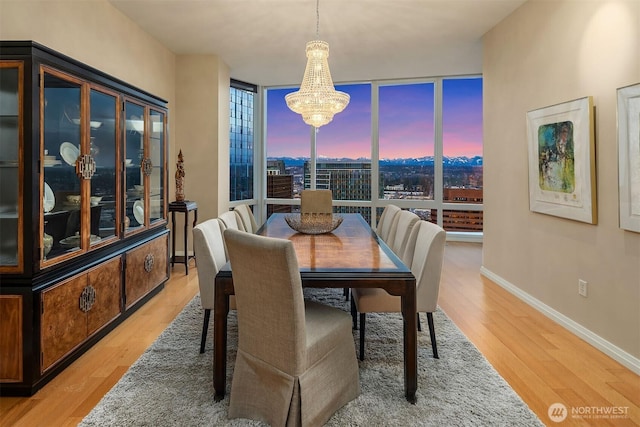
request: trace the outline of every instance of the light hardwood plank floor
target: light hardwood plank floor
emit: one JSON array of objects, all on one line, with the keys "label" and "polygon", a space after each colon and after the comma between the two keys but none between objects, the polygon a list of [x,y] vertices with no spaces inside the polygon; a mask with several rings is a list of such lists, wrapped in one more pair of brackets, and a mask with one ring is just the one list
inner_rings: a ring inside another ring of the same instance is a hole
[{"label": "light hardwood plank floor", "polygon": [[[480,244],[449,242],[446,248],[439,304],[443,310],[458,326],[547,426],[640,426],[640,377],[564,329],[492,282],[479,274],[483,250]],[[176,265],[170,280],[162,291],[31,398],[0,397],[0,423],[3,427],[16,426],[76,426],[166,327],[198,291],[196,268],[190,268],[190,274],[185,276],[183,266]],[[570,416],[562,423],[554,423],[547,415],[548,407],[557,401],[583,412],[581,419]],[[608,419],[592,414],[589,419],[583,411],[606,411],[614,407],[627,412],[622,418]],[[195,349],[200,342],[194,342]]]},{"label": "light hardwood plank floor", "polygon": [[[481,244],[474,244],[448,242],[445,251],[445,262],[441,283],[439,305],[545,424],[551,426],[640,426],[640,377],[540,313],[479,273],[482,260]],[[555,403],[562,403],[568,408],[569,414],[565,421],[557,424],[548,417],[548,408]],[[615,407],[617,411],[626,410],[624,418],[606,419],[596,413],[588,417],[585,411],[610,411]],[[571,413],[573,409],[583,412],[581,416],[573,418]]]}]

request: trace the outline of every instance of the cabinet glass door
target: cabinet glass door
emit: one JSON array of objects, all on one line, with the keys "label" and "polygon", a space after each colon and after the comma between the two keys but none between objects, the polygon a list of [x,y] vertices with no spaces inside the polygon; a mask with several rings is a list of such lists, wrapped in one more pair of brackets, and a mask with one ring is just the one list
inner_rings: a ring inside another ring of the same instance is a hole
[{"label": "cabinet glass door", "polygon": [[118,222],[117,175],[118,167],[117,136],[118,122],[117,118],[118,112],[118,95],[92,88],[90,92],[90,153],[96,164],[96,170],[90,181],[90,228],[91,232],[90,245],[97,244],[107,239],[114,238],[118,235],[117,226]]},{"label": "cabinet glass door", "polygon": [[82,144],[82,108],[82,83],[63,74],[52,71],[42,71],[41,80],[42,87],[41,96],[41,120],[43,179],[42,195],[43,199],[42,214],[42,222],[44,229],[41,244],[43,260],[51,260],[79,250],[82,244],[83,228],[82,210],[83,204],[81,188],[81,181],[76,174],[76,164],[81,154]]},{"label": "cabinet glass door", "polygon": [[132,232],[144,228],[147,209],[145,207],[145,191],[144,166],[145,152],[144,141],[145,123],[144,119],[145,115],[145,107],[129,101],[125,101],[125,123],[124,136],[125,145],[124,149],[126,170],[125,177],[125,184],[126,194],[124,195],[125,213],[124,224],[125,228],[125,232]]},{"label": "cabinet glass door", "polygon": [[149,152],[149,157],[151,160],[152,169],[149,178],[150,202],[149,211],[149,218],[151,223],[156,221],[165,219],[164,195],[165,171],[165,154],[164,150],[165,144],[165,114],[159,111],[151,110],[150,115]]},{"label": "cabinet glass door", "polygon": [[0,272],[22,272],[22,211],[23,161],[21,157],[23,152],[22,139],[22,118],[21,109],[23,66],[21,62],[8,61],[0,64]]}]

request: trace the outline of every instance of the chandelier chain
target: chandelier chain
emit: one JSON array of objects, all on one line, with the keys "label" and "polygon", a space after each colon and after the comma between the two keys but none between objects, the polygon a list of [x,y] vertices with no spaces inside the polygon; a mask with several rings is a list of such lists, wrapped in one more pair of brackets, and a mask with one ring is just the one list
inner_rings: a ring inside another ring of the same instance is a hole
[{"label": "chandelier chain", "polygon": [[317,0],[316,9],[316,40],[319,40],[319,0]]}]

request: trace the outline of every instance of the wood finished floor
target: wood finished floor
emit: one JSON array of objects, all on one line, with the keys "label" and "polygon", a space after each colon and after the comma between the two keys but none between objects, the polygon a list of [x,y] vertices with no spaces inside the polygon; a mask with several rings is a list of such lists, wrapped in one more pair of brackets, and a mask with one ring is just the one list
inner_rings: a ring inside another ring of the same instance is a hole
[{"label": "wood finished floor", "polygon": [[[556,324],[479,274],[482,256],[480,244],[448,242],[446,249],[439,305],[547,426],[640,426],[640,377]],[[76,426],[167,326],[198,291],[197,271],[192,262],[189,275],[185,276],[183,266],[176,266],[166,288],[32,397],[28,398],[0,397],[0,425],[4,427],[15,426]],[[605,408],[618,407],[627,408],[627,416],[618,419],[588,418],[568,418],[562,423],[552,423],[547,414],[549,405],[561,401],[570,408]],[[194,339],[194,350],[200,342]]]}]

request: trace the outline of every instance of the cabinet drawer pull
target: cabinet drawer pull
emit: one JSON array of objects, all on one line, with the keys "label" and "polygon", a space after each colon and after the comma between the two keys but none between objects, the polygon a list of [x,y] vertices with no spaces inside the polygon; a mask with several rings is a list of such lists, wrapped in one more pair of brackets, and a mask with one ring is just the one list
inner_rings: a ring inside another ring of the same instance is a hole
[{"label": "cabinet drawer pull", "polygon": [[95,161],[91,155],[85,154],[78,157],[76,161],[76,173],[79,179],[91,179],[94,174],[96,170],[96,165]]},{"label": "cabinet drawer pull", "polygon": [[149,176],[152,174],[153,170],[153,164],[150,158],[144,158],[142,161],[142,171],[145,176]]},{"label": "cabinet drawer pull", "polygon": [[154,258],[152,254],[147,254],[144,261],[144,269],[149,273],[152,271],[154,263]]},{"label": "cabinet drawer pull", "polygon": [[92,307],[95,302],[96,297],[96,293],[95,289],[91,285],[87,285],[83,290],[80,297],[79,302],[80,309],[84,312],[88,312]]}]

